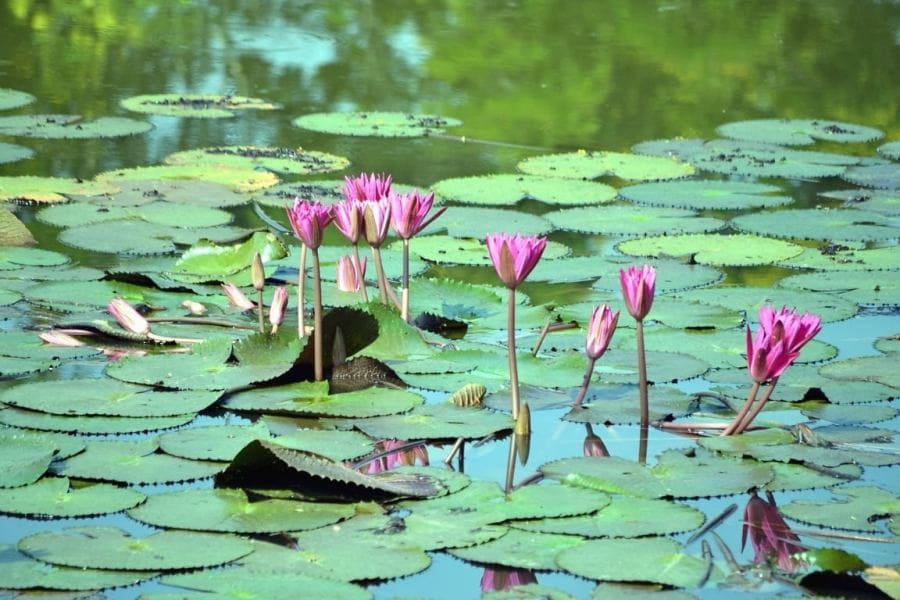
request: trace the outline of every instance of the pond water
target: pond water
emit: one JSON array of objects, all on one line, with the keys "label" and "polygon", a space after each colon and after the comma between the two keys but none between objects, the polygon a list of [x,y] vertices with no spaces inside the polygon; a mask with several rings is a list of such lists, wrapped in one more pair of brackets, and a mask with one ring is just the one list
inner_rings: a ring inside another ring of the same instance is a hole
[{"label": "pond water", "polygon": [[[814,0],[775,3],[668,0],[629,2],[447,2],[441,1],[321,2],[9,0],[0,7],[0,87],[30,93],[36,101],[1,114],[78,114],[88,120],[113,115],[146,121],[153,128],[139,135],[94,139],[41,139],[0,134],[0,141],[33,150],[32,158],[0,164],[0,177],[29,175],[90,180],[104,171],[156,165],[175,152],[205,147],[245,145],[303,149],[347,158],[350,166],[324,175],[280,175],[283,181],[334,180],[364,172],[390,173],[395,183],[424,189],[451,178],[514,173],[526,158],[584,150],[629,153],[634,145],[651,140],[717,139],[720,125],[751,119],[822,119],[879,129],[883,138],[864,142],[817,141],[811,150],[884,161],[889,167],[883,212],[865,214],[893,234],[848,234],[837,226],[829,236],[791,240],[812,250],[832,242],[850,245],[843,252],[888,249],[877,268],[881,295],[850,293],[823,305],[821,291],[809,291],[811,306],[795,303],[801,312],[823,306],[833,311],[816,340],[824,343],[810,364],[884,355],[873,344],[900,331],[897,238],[897,155],[878,155],[875,147],[900,138],[900,4],[887,1]],[[531,454],[514,476],[520,482],[547,462],[582,455],[585,425],[562,420],[580,382],[580,375],[559,391],[528,384],[523,393],[533,406]],[[606,302],[623,309],[615,278],[559,276],[546,272],[520,287],[532,305],[520,304],[520,350],[530,348],[544,319],[579,303]],[[462,124],[422,138],[334,135],[292,125],[301,114],[350,111],[386,111],[457,118]],[[429,569],[391,581],[364,581],[375,597],[478,598],[484,565],[432,551]],[[658,306],[681,338],[650,333],[647,350],[714,345],[730,334],[739,353],[743,345],[742,317],[755,324],[755,306],[732,307],[708,316],[698,304]],[[128,112],[119,103],[135,95],[164,93],[248,96],[279,104],[278,110],[245,110],[232,119],[187,118]],[[61,240],[60,227],[36,216],[42,203],[16,204],[14,214],[30,230],[40,249],[60,252],[82,267],[138,273],[149,264],[124,253],[92,251]],[[819,194],[861,187],[835,175],[731,176],[698,171],[694,179],[767,183],[792,200],[784,209],[844,208],[842,200]],[[541,231],[576,257],[596,257],[598,263],[623,256],[616,244],[645,233],[579,226],[570,224]],[[55,521],[0,514],[0,544],[14,544],[30,534],[84,525],[111,525],[142,536],[156,529],[119,514]],[[455,240],[488,227],[516,226],[520,214],[542,216],[566,207],[530,198],[506,203],[511,221],[475,212],[467,202],[453,202],[441,220],[453,220]],[[763,258],[749,266],[720,262],[721,287],[771,288],[772,301],[780,303],[779,281],[812,270]],[[800,535],[806,546],[843,548],[875,566],[900,564],[897,528],[882,517],[867,534],[895,540],[888,544]],[[877,451],[897,455],[897,375],[883,379],[894,392],[851,401],[885,410],[880,417],[830,417],[839,426],[887,429]],[[732,493],[718,498],[692,497],[685,502],[712,518],[734,502],[739,509],[717,529],[742,565],[752,563],[753,549],[740,550],[741,513],[748,496]],[[473,479],[504,483],[509,441],[505,439],[465,449],[465,472]],[[34,300],[0,304],[0,333],[50,326],[66,318]],[[428,262],[416,276],[498,286],[489,262]],[[54,370],[25,377],[0,376],[0,393],[26,381],[103,376],[105,357],[68,360]],[[637,460],[640,429],[627,419],[624,424],[593,426],[614,457]],[[900,515],[896,466],[865,466],[862,477],[846,486],[876,485],[893,495],[894,506],[878,515]],[[539,568],[539,584],[579,597],[590,597],[598,581]],[[504,345],[503,318],[480,322],[474,318],[462,343]],[[692,439],[651,428],[647,451],[649,465],[665,450],[697,448]],[[746,393],[715,373],[664,386],[690,393],[712,389]],[[544,344],[548,361],[582,346],[584,331],[553,333]],[[253,415],[209,408],[187,427],[230,424],[250,426]],[[181,591],[155,580],[103,593],[109,599]],[[834,502],[830,488],[776,492],[780,507],[795,501]],[[698,207],[692,218],[731,219],[760,209],[728,210],[714,205]],[[148,494],[213,487],[210,478],[187,484],[131,486]],[[265,227],[249,204],[229,208],[240,227]],[[623,310],[617,350],[633,352],[633,322]],[[784,426],[823,414],[782,408]],[[640,181],[614,173],[598,180],[618,189]],[[690,329],[691,320],[712,320],[716,339]],[[28,295],[26,282],[11,283],[0,270],[0,289]],[[275,276],[293,282],[294,256],[281,262]],[[845,271],[832,270],[820,289],[845,294],[835,283]],[[439,466],[450,447],[429,446],[430,464]],[[509,391],[491,388],[490,407],[504,407]],[[429,404],[441,404],[448,394],[417,388]],[[756,591],[772,594],[793,590],[788,584],[767,583]],[[718,597],[724,590],[713,585],[688,591],[702,597]],[[789,230],[771,236],[787,239],[806,216],[790,216]],[[714,367],[740,366],[741,358],[715,356]],[[268,421],[273,433],[297,426],[276,418]],[[280,210],[265,205],[269,218],[288,225]],[[326,235],[325,247],[345,244],[333,230]],[[460,303],[476,303],[479,295],[467,288]],[[668,283],[660,295],[690,287]],[[157,433],[118,436],[139,441]],[[449,295],[442,303],[449,312],[456,310]],[[790,519],[799,530],[819,529]],[[684,550],[699,556],[699,541]],[[707,250],[677,252],[679,259]],[[540,319],[532,306],[547,306]],[[570,365],[551,361],[547,370]],[[451,293],[439,286],[431,296]],[[733,582],[728,594],[744,589]],[[682,544],[690,534],[672,536]]]}]

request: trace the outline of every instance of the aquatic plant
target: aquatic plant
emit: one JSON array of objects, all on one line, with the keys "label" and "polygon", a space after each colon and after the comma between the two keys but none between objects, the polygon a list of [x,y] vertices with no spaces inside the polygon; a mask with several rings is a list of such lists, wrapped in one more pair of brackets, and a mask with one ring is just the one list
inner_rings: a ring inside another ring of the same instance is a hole
[{"label": "aquatic plant", "polygon": [[649,420],[648,385],[643,321],[651,309],[655,291],[656,272],[653,266],[647,265],[639,267],[632,266],[627,269],[621,270],[619,274],[622,292],[628,312],[636,320],[636,334],[639,377],[640,424],[642,428],[647,428]]},{"label": "aquatic plant", "polygon": [[613,312],[608,305],[604,304],[593,309],[588,325],[585,349],[588,359],[588,363],[584,379],[573,406],[580,407],[588,389],[596,361],[606,352],[615,330],[618,321],[619,311]]}]

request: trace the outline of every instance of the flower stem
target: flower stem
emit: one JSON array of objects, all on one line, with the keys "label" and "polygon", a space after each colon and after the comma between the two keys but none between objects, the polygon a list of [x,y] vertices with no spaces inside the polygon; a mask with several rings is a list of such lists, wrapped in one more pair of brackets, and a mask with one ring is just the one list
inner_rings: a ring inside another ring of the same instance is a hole
[{"label": "flower stem", "polygon": [[301,247],[299,256],[298,277],[298,337],[302,338],[306,335],[305,318],[304,310],[305,296],[306,259],[307,253],[307,249],[306,245],[301,243]]},{"label": "flower stem", "polygon": [[762,398],[742,420],[734,432],[734,433],[739,434],[743,432],[746,428],[750,426],[754,419],[756,418],[770,398],[779,379],[776,376],[769,384]]},{"label": "flower stem", "polygon": [[638,455],[638,461],[641,465],[646,464],[646,460],[648,448],[649,428],[643,425],[640,428],[639,446]]},{"label": "flower stem", "polygon": [[227,327],[239,329],[255,329],[253,326],[247,325],[224,320],[209,319],[204,317],[147,317],[146,320],[151,323],[158,322],[183,323],[207,325],[212,326]]},{"label": "flower stem", "polygon": [[515,288],[508,288],[508,310],[507,321],[508,335],[507,340],[511,394],[511,406],[513,421],[518,418],[520,405],[518,376],[517,369],[515,337]]},{"label": "flower stem", "polygon": [[723,431],[721,435],[733,435],[749,411],[752,405],[755,400],[760,386],[759,382],[754,381],[747,398],[743,406],[729,426]]},{"label": "flower stem", "polygon": [[375,264],[381,303],[386,305],[388,302],[386,277],[385,277],[382,260],[379,248],[373,247],[372,251]]},{"label": "flower stem", "polygon": [[322,301],[321,284],[320,263],[317,249],[312,249],[313,275],[314,305],[314,375],[315,381],[322,381],[324,377],[323,374],[322,337]]},{"label": "flower stem", "polygon": [[580,389],[573,405],[573,408],[577,407],[581,407],[584,397],[585,397],[589,387],[591,376],[592,376],[596,360],[589,357],[586,371],[584,376],[582,385]]},{"label": "flower stem", "polygon": [[402,283],[401,306],[401,317],[404,321],[409,322],[409,239],[403,239],[402,252]]},{"label": "flower stem", "polygon": [[368,296],[365,283],[364,275],[362,271],[362,265],[360,260],[358,244],[354,243],[352,246],[352,253],[354,261],[354,267],[357,272],[357,279],[359,283],[361,296],[364,303],[368,303]]},{"label": "flower stem", "polygon": [[508,459],[506,471],[506,476],[504,489],[506,494],[508,494],[512,491],[517,451],[515,441],[515,435],[510,435],[510,446],[508,455]]},{"label": "flower stem", "polygon": [[263,294],[263,290],[258,290],[258,300],[257,307],[259,327],[259,332],[263,334],[265,333],[264,306]]},{"label": "flower stem", "polygon": [[639,380],[640,412],[640,427],[647,428],[649,424],[648,384],[645,354],[643,320],[636,320],[636,327],[637,353],[638,360]]}]

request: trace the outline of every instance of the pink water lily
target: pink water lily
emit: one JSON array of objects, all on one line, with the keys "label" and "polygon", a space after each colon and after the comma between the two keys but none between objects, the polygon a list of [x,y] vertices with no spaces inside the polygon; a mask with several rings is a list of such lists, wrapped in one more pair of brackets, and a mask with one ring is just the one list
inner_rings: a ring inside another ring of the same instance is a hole
[{"label": "pink water lily", "polygon": [[271,304],[268,317],[270,323],[272,327],[271,331],[272,335],[276,334],[284,319],[289,297],[287,289],[282,286],[275,289]]},{"label": "pink water lily", "polygon": [[334,222],[336,227],[352,245],[358,243],[362,231],[363,217],[363,212],[365,205],[362,201],[351,199],[347,199],[335,205],[334,206]]},{"label": "pink water lily", "polygon": [[391,206],[390,201],[386,198],[381,198],[383,199],[366,202],[363,207],[363,230],[365,239],[372,248],[380,248],[386,238],[390,224],[391,214]]},{"label": "pink water lily", "polygon": [[805,313],[801,315],[795,310],[783,307],[776,312],[772,306],[765,305],[760,307],[758,315],[761,329],[769,334],[774,342],[783,339],[789,352],[797,352],[821,330],[821,317],[810,313]]},{"label": "pink water lily", "polygon": [[337,266],[337,286],[340,291],[347,292],[354,292],[359,291],[364,284],[367,263],[366,259],[362,259],[358,266],[355,262],[355,259],[351,256],[342,256],[339,260]]},{"label": "pink water lily", "polygon": [[516,288],[524,281],[539,261],[546,246],[547,241],[545,237],[513,235],[498,233],[486,235],[486,242],[490,258],[499,277],[507,288]]},{"label": "pink water lily", "polygon": [[371,462],[360,470],[369,474],[377,474],[401,466],[413,466],[417,464],[424,466],[429,466],[429,458],[426,446],[422,443],[409,448],[407,442],[395,440],[382,440],[375,445],[376,452],[389,453]]},{"label": "pink water lily", "polygon": [[221,284],[222,289],[231,305],[242,310],[242,311],[251,310],[256,308],[256,304],[245,295],[236,285],[229,283]]},{"label": "pink water lily", "polygon": [[787,572],[794,572],[800,563],[791,556],[804,551],[805,547],[800,544],[800,539],[790,528],[781,515],[772,495],[768,493],[769,502],[761,498],[754,491],[744,510],[741,540],[741,548],[743,549],[748,538],[754,551],[754,562],[759,563],[770,561],[776,562],[781,569]]},{"label": "pink water lily", "polygon": [[422,194],[417,189],[407,194],[399,194],[392,191],[389,196],[391,207],[391,224],[398,237],[407,240],[413,237],[437,218],[445,211],[446,207],[440,208],[430,219],[426,219],[433,205],[434,193]]},{"label": "pink water lily", "polygon": [[760,384],[779,377],[798,356],[798,352],[791,352],[785,339],[775,341],[774,336],[761,327],[757,331],[755,336],[751,336],[751,330],[747,326],[746,335],[747,366],[751,379]]},{"label": "pink water lily", "polygon": [[333,208],[314,201],[304,200],[296,197],[293,206],[286,208],[289,220],[295,235],[311,250],[317,249],[321,246],[324,230],[334,217]]},{"label": "pink water lily", "polygon": [[141,335],[147,335],[150,331],[150,326],[148,321],[130,304],[122,298],[114,298],[108,305],[108,311],[116,320],[123,329]]},{"label": "pink water lily", "polygon": [[620,270],[620,282],[627,309],[634,319],[642,321],[650,311],[654,299],[656,274],[654,268],[648,264],[640,267],[631,266],[626,270]]},{"label": "pink water lily", "polygon": [[589,358],[596,360],[606,352],[614,332],[616,328],[619,315],[619,311],[612,311],[608,305],[604,304],[594,308],[588,326],[586,345],[586,352]]},{"label": "pink water lily", "polygon": [[349,200],[370,201],[376,201],[381,199],[387,197],[391,190],[391,175],[382,174],[378,175],[373,173],[369,174],[364,173],[354,178],[345,177],[345,181],[342,187],[342,192],[345,198]]}]

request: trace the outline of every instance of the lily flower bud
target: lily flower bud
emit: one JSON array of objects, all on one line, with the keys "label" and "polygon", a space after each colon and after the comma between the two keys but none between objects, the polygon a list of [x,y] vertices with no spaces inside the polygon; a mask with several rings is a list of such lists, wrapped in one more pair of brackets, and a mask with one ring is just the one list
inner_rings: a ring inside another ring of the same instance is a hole
[{"label": "lily flower bud", "polygon": [[262,291],[265,286],[265,272],[263,263],[259,252],[255,252],[251,264],[251,283],[255,290]]},{"label": "lily flower bud", "polygon": [[147,335],[150,331],[150,327],[149,323],[133,306],[123,299],[119,298],[115,298],[108,304],[108,311],[116,320],[123,329],[141,335]]}]

